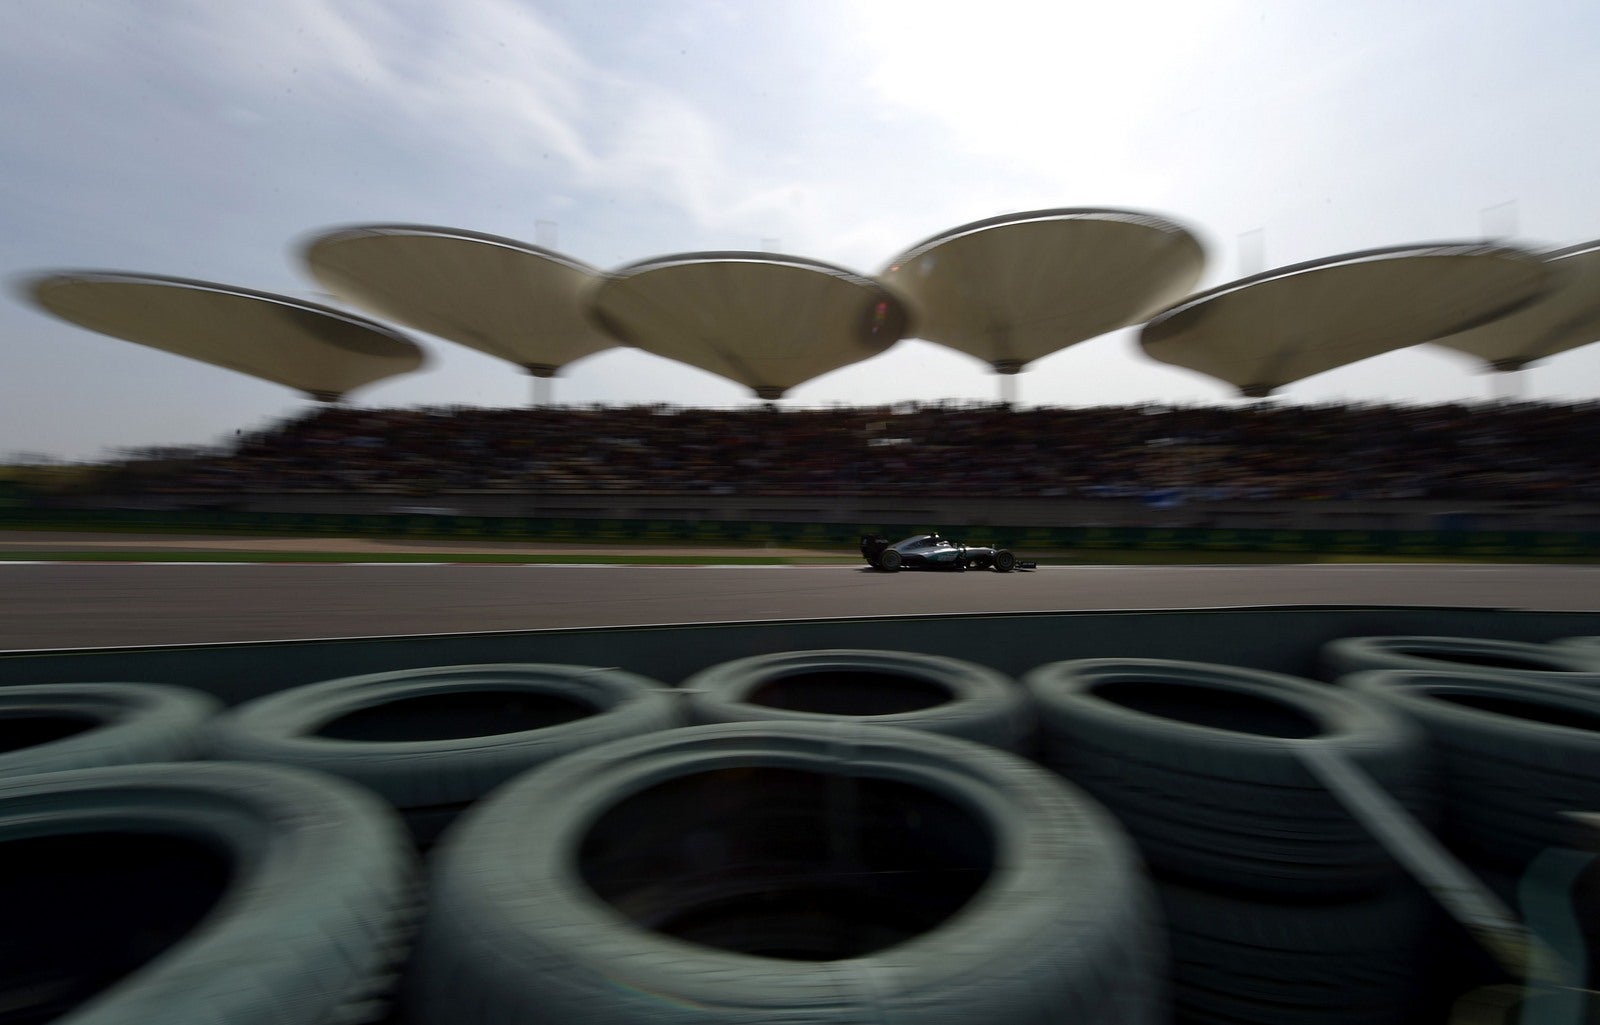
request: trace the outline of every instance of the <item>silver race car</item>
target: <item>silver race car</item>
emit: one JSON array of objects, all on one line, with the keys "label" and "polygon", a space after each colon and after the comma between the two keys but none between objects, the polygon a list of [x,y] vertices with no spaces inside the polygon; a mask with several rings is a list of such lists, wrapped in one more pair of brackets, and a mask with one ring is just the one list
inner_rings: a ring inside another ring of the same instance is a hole
[{"label": "silver race car", "polygon": [[895,572],[901,569],[934,569],[960,572],[969,569],[992,569],[999,572],[1009,572],[1015,569],[1028,570],[1037,568],[1037,563],[1019,561],[1010,550],[1002,548],[974,547],[950,541],[934,533],[915,535],[894,543],[879,535],[862,535],[860,545],[862,555],[873,568],[888,572]]}]

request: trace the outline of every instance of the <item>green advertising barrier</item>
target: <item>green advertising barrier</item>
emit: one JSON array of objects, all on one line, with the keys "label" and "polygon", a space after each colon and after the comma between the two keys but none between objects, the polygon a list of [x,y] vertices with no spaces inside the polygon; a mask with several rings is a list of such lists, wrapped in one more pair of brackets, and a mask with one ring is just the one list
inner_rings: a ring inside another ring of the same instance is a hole
[{"label": "green advertising barrier", "polygon": [[1312,542],[1308,536],[1308,532],[1300,530],[1273,530],[1268,532],[1263,545],[1263,550],[1271,552],[1288,553],[1308,552],[1312,550]]}]

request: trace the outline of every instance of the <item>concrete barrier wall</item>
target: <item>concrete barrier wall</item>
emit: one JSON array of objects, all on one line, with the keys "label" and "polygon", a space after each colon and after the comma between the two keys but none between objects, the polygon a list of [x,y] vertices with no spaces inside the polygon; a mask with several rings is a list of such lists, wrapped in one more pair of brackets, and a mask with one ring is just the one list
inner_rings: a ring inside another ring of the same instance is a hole
[{"label": "concrete barrier wall", "polygon": [[882,618],[537,631],[39,652],[0,652],[0,685],[60,682],[133,681],[172,683],[201,689],[231,703],[307,682],[414,667],[509,662],[547,662],[620,667],[674,686],[703,668],[736,658],[780,651],[840,648],[910,651],[959,657],[1017,676],[1038,665],[1063,659],[1093,657],[1141,657],[1186,659],[1315,676],[1320,645],[1343,636],[1425,634],[1542,642],[1566,636],[1600,635],[1600,613],[1384,607],[1285,607],[1247,609],[1053,613]]}]

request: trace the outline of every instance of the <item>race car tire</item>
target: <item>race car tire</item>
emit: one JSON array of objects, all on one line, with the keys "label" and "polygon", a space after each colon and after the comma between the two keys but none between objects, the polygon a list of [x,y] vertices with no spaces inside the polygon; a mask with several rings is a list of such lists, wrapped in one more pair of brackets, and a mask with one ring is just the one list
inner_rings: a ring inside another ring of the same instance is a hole
[{"label": "race car tire", "polygon": [[1002,549],[996,551],[993,557],[992,568],[996,571],[1003,573],[1011,572],[1015,568],[1016,559],[1013,553],[1008,550]]},{"label": "race car tire", "polygon": [[822,724],[863,722],[904,727],[964,738],[1013,752],[1026,752],[1033,746],[1034,714],[1031,699],[1015,680],[987,667],[955,658],[917,653],[852,649],[828,649],[760,655],[718,664],[693,675],[680,686],[688,696],[688,718],[697,723],[791,720]]},{"label": "race car tire", "polygon": [[880,553],[878,557],[878,568],[886,572],[896,572],[902,567],[903,559],[899,552],[891,548]]},{"label": "race car tire", "polygon": [[1028,761],[969,742],[889,727],[766,722],[693,727],[614,743],[567,757],[514,781],[467,814],[437,850],[431,868],[431,906],[422,929],[404,1003],[416,1025],[523,1021],[655,1025],[883,1021],[1041,1025],[1067,1020],[1132,1025],[1165,1021],[1164,975],[1150,889],[1126,836],[1100,806]]},{"label": "race car tire", "polygon": [[1426,980],[1437,970],[1430,957],[1440,921],[1424,890],[1402,883],[1371,896],[1340,902],[1297,903],[1250,901],[1164,882],[1157,887],[1171,946],[1174,1019],[1185,1022],[1221,1022],[1262,1025],[1346,1025],[1353,1022],[1400,1025],[1416,1021],[1429,995]]},{"label": "race car tire", "polygon": [[377,792],[401,812],[419,844],[429,845],[466,806],[511,777],[561,755],[614,739],[681,725],[681,696],[664,684],[616,669],[550,664],[498,664],[422,668],[324,681],[266,695],[215,718],[208,733],[213,758],[298,765],[353,780]]},{"label": "race car tire", "polygon": [[1350,673],[1384,670],[1401,670],[1487,673],[1504,678],[1553,679],[1589,671],[1592,665],[1580,655],[1552,645],[1479,638],[1431,636],[1368,636],[1335,639],[1322,646],[1321,659],[1324,678],[1333,682]]},{"label": "race car tire", "polygon": [[1361,769],[1416,816],[1431,819],[1434,803],[1420,730],[1387,707],[1326,685],[1274,673],[1204,663],[1132,658],[1064,661],[1037,667],[1022,678],[1038,710],[1043,762],[1099,799],[1125,824],[1154,870],[1222,892],[1343,895],[1375,890],[1400,871],[1376,839],[1325,788],[1301,758],[1312,745]]},{"label": "race car tire", "polygon": [[0,777],[111,765],[187,760],[197,755],[202,725],[222,707],[219,701],[198,691],[167,685],[140,683],[70,683],[0,687]]},{"label": "race car tire", "polygon": [[0,780],[0,897],[6,910],[0,944],[0,986],[9,1020],[99,1025],[145,1022],[167,1025],[312,1025],[373,1020],[383,1014],[418,911],[414,857],[393,814],[370,794],[341,780],[286,767],[196,762],[73,770]]},{"label": "race car tire", "polygon": [[1519,867],[1549,846],[1583,846],[1578,825],[1565,814],[1600,807],[1600,697],[1585,690],[1521,679],[1498,679],[1469,672],[1378,671],[1344,676],[1340,684],[1407,717],[1427,732],[1441,777],[1443,825],[1456,846],[1490,862]]}]

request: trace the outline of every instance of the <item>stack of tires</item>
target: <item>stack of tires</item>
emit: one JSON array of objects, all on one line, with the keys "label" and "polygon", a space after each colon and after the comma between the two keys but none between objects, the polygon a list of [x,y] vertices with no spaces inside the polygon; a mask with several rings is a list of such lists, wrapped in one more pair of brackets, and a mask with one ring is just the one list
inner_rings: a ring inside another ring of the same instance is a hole
[{"label": "stack of tires", "polygon": [[497,664],[422,668],[329,680],[272,693],[239,706],[213,720],[206,734],[212,758],[290,765],[341,777],[377,793],[399,812],[420,849],[425,851],[465,808],[511,778],[561,756],[613,740],[671,728],[682,723],[679,695],[662,683],[617,669],[555,664]]},{"label": "stack of tires", "polygon": [[407,986],[406,1012],[418,1024],[524,1021],[621,1023],[932,1020],[954,1023],[1166,1022],[1163,951],[1153,895],[1126,833],[1093,801],[1016,753],[1032,741],[1030,702],[1014,681],[971,662],[906,653],[832,650],[771,654],[717,665],[684,682],[681,692],[689,725],[572,752],[508,783],[464,814],[430,855],[431,903]]},{"label": "stack of tires", "polygon": [[562,758],[513,781],[465,814],[434,851],[430,876],[432,902],[409,979],[407,1011],[417,1025],[524,1021],[654,1025],[763,1022],[1126,1023],[1166,1022],[1162,967],[1151,896],[1130,842],[1100,807],[1025,759],[964,740],[880,725],[772,721],[696,726],[615,742]]},{"label": "stack of tires", "polygon": [[1034,704],[1014,679],[989,668],[963,659],[906,652],[853,649],[824,649],[767,654],[721,663],[693,675],[682,684],[691,721],[698,723],[769,721],[809,722],[817,725],[863,723],[901,727],[967,739],[1013,753],[1031,753],[1035,739]]},{"label": "stack of tires", "polygon": [[187,761],[203,750],[205,729],[220,706],[202,693],[139,682],[0,687],[0,930],[0,1006],[7,1021],[101,1023],[166,1022],[306,1023],[373,1020],[382,1014],[415,918],[414,863],[395,820],[376,798],[342,781],[293,769]]},{"label": "stack of tires", "polygon": [[1179,1022],[1282,1023],[1414,1022],[1426,1004],[1430,918],[1426,897],[1308,768],[1302,750],[1314,747],[1361,770],[1417,818],[1428,821],[1435,807],[1420,731],[1383,706],[1312,681],[1226,666],[1152,659],[1088,659],[1040,665],[1022,680],[1037,703],[1044,763],[1100,800],[1129,830],[1151,868],[1167,919],[1176,1017]]},{"label": "stack of tires", "polygon": [[[1600,683],[1591,639],[1540,647],[1391,637],[1337,642],[1324,652],[1329,684],[1223,666],[1142,659],[1091,659],[1040,666],[1019,682],[971,661],[902,652],[830,650],[767,654],[711,666],[675,687],[612,668],[540,664],[436,667],[331,680],[281,691],[227,710],[200,693],[148,684],[91,684],[0,688],[0,1004],[24,1021],[117,1022],[689,1022],[811,1021],[1323,1023],[1441,1021],[1436,962],[1468,951],[1436,942],[1444,916],[1308,767],[1308,751],[1354,766],[1445,840],[1510,901],[1545,916],[1551,945],[1579,952],[1600,919],[1570,913],[1600,890],[1589,838],[1567,811],[1600,809]],[[1480,957],[1447,984],[1478,985],[1488,962]]]},{"label": "stack of tires", "polygon": [[[1585,638],[1547,646],[1470,638],[1423,637],[1361,637],[1331,642],[1323,652],[1325,672],[1345,687],[1404,716],[1424,731],[1441,780],[1441,836],[1462,860],[1531,929],[1558,963],[1544,981],[1564,989],[1594,988],[1600,972],[1600,840],[1581,814],[1600,810],[1600,681]],[[1495,970],[1479,955],[1461,961],[1481,974]]]}]

